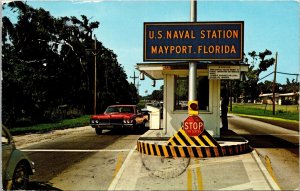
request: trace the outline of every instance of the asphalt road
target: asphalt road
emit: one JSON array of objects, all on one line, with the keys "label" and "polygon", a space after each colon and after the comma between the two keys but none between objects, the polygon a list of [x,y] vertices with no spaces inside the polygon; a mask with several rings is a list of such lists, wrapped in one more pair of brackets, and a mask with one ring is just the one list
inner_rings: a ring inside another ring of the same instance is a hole
[{"label": "asphalt road", "polygon": [[91,127],[82,128],[82,133],[65,135],[26,147],[22,148],[35,163],[36,173],[31,177],[31,181],[28,190],[107,190],[115,175],[128,154],[135,146],[137,139],[146,131],[135,132],[137,131],[104,131],[103,135],[97,135]]},{"label": "asphalt road", "polygon": [[[54,137],[50,135],[46,141],[34,143],[20,149],[24,150],[36,164],[36,171],[35,175],[31,177],[31,181],[29,187],[30,190],[107,190],[126,158],[129,152],[133,150],[136,145],[136,140],[145,132],[125,131],[119,131],[115,132],[105,131],[103,135],[98,136],[90,126],[78,128],[80,131],[76,133],[67,133]],[[299,190],[299,132],[286,129],[262,122],[251,119],[232,116],[229,119],[229,128],[249,140],[251,146],[256,149],[266,166],[268,166],[276,181],[283,190]],[[35,137],[43,135],[32,135]]]},{"label": "asphalt road", "polygon": [[228,119],[229,119],[229,129],[233,131],[247,139],[252,147],[257,150],[257,151],[272,175],[275,180],[282,190],[299,190],[300,177],[299,176],[299,130],[297,129],[291,130],[291,128],[285,128],[273,125],[270,123],[259,121],[253,119],[238,117],[239,116],[230,115]]}]

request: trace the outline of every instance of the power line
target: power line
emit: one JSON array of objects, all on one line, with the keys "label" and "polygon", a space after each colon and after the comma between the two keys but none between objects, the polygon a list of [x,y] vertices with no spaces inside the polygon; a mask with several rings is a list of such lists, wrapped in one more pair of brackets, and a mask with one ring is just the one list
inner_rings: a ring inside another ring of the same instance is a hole
[{"label": "power line", "polygon": [[275,72],[272,72],[267,75],[263,77],[258,80],[259,81],[269,76]]},{"label": "power line", "polygon": [[[299,74],[290,73],[282,72],[276,72],[276,73],[288,75],[292,75],[296,76],[297,79],[299,75]],[[263,77],[258,80],[259,81],[269,76],[274,73],[274,71],[270,73]]]},{"label": "power line", "polygon": [[298,76],[300,74],[295,74],[282,72],[278,72],[276,73],[289,75],[294,75]]}]

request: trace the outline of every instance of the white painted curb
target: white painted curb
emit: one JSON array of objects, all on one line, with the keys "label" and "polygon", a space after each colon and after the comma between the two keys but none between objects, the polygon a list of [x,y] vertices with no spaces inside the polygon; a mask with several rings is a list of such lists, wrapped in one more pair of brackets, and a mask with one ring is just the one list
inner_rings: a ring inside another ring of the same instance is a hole
[{"label": "white painted curb", "polygon": [[259,157],[257,152],[254,148],[251,154],[257,163],[262,172],[267,180],[269,184],[272,188],[272,190],[281,190],[281,188],[279,186],[272,177],[263,163]]}]

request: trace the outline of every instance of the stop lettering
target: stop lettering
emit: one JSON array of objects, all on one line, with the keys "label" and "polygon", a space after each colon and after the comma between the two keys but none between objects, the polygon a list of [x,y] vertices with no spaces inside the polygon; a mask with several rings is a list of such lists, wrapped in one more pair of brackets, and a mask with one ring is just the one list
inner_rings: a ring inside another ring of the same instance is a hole
[{"label": "stop lettering", "polygon": [[187,135],[190,136],[199,136],[204,130],[204,124],[200,117],[196,116],[189,116],[184,122],[184,126],[183,128]]}]

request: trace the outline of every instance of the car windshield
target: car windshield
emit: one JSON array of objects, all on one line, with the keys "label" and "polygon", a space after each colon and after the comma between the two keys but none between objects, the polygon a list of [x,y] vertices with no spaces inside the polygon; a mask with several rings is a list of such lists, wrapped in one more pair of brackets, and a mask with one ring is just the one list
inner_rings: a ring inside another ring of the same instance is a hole
[{"label": "car windshield", "polygon": [[134,113],[134,111],[133,107],[127,106],[116,106],[112,107],[108,107],[105,112],[106,113]]}]

